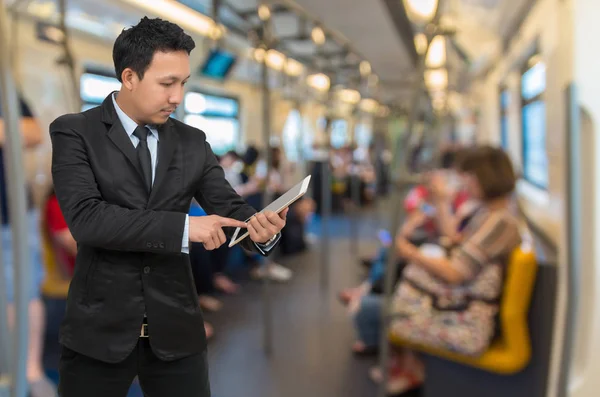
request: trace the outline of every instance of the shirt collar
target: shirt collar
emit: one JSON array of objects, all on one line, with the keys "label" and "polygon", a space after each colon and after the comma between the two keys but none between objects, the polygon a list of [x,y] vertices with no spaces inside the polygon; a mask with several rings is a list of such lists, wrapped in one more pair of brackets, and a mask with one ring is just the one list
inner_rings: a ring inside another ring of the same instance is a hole
[{"label": "shirt collar", "polygon": [[[116,101],[116,94],[119,92],[114,92],[112,95],[112,99],[114,107],[117,113],[119,119],[123,127],[130,138],[133,134],[138,125],[137,123],[130,118],[119,106]],[[154,137],[158,140],[159,138],[158,131],[154,126],[146,125],[149,129]]]}]

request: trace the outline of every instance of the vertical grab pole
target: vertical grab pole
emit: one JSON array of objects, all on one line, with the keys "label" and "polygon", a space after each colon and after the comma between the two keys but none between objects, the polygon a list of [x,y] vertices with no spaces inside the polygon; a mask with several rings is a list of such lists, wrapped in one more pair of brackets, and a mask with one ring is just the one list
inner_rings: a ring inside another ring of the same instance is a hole
[{"label": "vertical grab pole", "polygon": [[[0,0],[0,90],[6,137],[5,151],[7,158],[7,183],[12,236],[14,255],[14,265],[15,283],[14,287],[16,316],[14,338],[10,351],[12,355],[12,364],[10,368],[12,377],[11,390],[13,397],[25,397],[27,393],[26,369],[28,345],[28,304],[29,280],[31,280],[31,257],[28,251],[28,245],[25,181],[20,130],[20,109],[17,94],[10,67],[9,50],[7,39],[7,18],[4,0]],[[4,322],[6,317],[0,318],[0,322]],[[4,267],[0,266],[0,271],[4,272]]]},{"label": "vertical grab pole", "polygon": [[577,316],[579,308],[579,293],[581,285],[581,237],[582,223],[581,200],[582,185],[581,176],[581,136],[580,111],[577,99],[576,85],[572,83],[566,88],[567,118],[566,151],[567,181],[566,202],[568,239],[567,252],[568,277],[567,284],[567,308],[565,322],[566,326],[564,337],[558,395],[562,397],[568,395],[569,378],[577,323]]},{"label": "vertical grab pole", "polygon": [[[262,112],[263,134],[264,147],[265,153],[264,158],[266,165],[266,173],[263,192],[263,208],[267,206],[270,202],[270,198],[268,192],[268,184],[270,175],[271,161],[270,138],[271,118],[270,88],[268,82],[268,67],[265,61],[261,62],[262,88]],[[265,273],[263,279],[263,309],[264,331],[264,351],[267,356],[271,356],[273,347],[273,337],[272,333],[273,329],[272,322],[271,291],[269,271],[269,260],[265,258],[263,265],[265,268]]]},{"label": "vertical grab pole", "polygon": [[328,287],[329,283],[330,259],[330,221],[332,197],[331,183],[330,156],[330,137],[329,132],[331,124],[331,120],[328,116],[326,119],[324,152],[327,154],[323,156],[321,175],[321,228],[322,232],[321,239],[321,285],[324,291]]},{"label": "vertical grab pole", "polygon": [[[351,236],[350,240],[352,256],[357,259],[359,255],[359,224],[361,200],[360,199],[360,180],[358,170],[361,168],[356,164],[354,164],[354,150],[352,154],[353,171],[357,173],[354,176],[354,172],[350,172],[351,179],[350,177],[351,200],[352,204],[351,225]],[[356,130],[357,124],[355,119],[353,125],[353,132],[352,147],[353,149],[358,146],[356,143]]]},{"label": "vertical grab pole", "polygon": [[[391,306],[391,298],[395,276],[397,256],[395,253],[395,243],[397,236],[397,232],[400,225],[400,218],[403,214],[404,208],[402,201],[405,192],[409,186],[408,183],[402,183],[402,186],[396,186],[397,181],[394,181],[392,189],[398,191],[397,201],[393,207],[393,217],[391,221],[392,248],[388,258],[385,271],[383,300],[382,311],[382,332],[380,338],[380,345],[379,366],[382,372],[382,381],[378,391],[378,397],[386,397],[387,393],[389,346],[388,337],[390,321],[390,315],[389,310]],[[420,56],[418,61],[416,79],[414,83],[412,105],[411,111],[408,118],[407,129],[407,137],[406,142],[410,142],[410,138],[414,131],[414,124],[420,109],[423,79],[425,68],[425,56]],[[395,154],[396,158],[392,170],[393,171],[400,157],[401,145],[399,138]],[[391,203],[394,203],[392,194]],[[427,50],[423,53],[427,54]]]}]

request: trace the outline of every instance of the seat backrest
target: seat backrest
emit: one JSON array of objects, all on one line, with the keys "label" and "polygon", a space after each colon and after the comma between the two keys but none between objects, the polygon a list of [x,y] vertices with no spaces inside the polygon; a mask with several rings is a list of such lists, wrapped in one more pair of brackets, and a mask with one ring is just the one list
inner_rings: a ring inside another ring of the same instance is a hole
[{"label": "seat backrest", "polygon": [[510,257],[506,270],[504,288],[500,310],[500,323],[501,333],[500,338],[503,343],[517,350],[521,349],[525,352],[530,350],[529,331],[527,326],[528,322],[527,318],[535,283],[537,271],[537,263],[535,255],[532,249],[521,246],[513,251]]}]

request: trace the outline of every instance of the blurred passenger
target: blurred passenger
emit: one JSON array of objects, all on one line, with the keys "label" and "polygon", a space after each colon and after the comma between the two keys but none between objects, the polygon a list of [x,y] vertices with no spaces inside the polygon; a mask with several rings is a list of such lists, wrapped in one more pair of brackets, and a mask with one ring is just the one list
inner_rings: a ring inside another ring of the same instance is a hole
[{"label": "blurred passenger", "polygon": [[66,310],[66,301],[70,284],[74,271],[77,244],[69,230],[57,200],[53,187],[51,187],[42,205],[42,213],[41,232],[45,273],[45,278],[42,285],[42,294],[46,311],[46,328],[44,344],[44,356],[47,369],[58,369],[58,359],[52,363],[48,359],[54,357],[58,358],[60,354],[59,334],[60,326]]},{"label": "blurred passenger", "polygon": [[[45,327],[45,309],[40,295],[42,282],[44,278],[44,271],[42,262],[39,221],[39,211],[34,208],[31,193],[28,189],[27,200],[27,221],[28,242],[31,264],[31,277],[27,282],[27,296],[29,300],[28,310],[29,324],[27,368],[27,376],[32,397],[41,397],[56,396],[56,391],[54,385],[45,375],[42,364],[43,342]],[[0,158],[0,209],[2,221],[2,230],[3,258],[8,300],[8,321],[10,328],[14,327],[15,321],[15,309],[14,305],[15,289],[15,265],[13,255],[13,239],[8,208],[8,189],[4,158],[4,145],[7,133],[0,106]],[[41,128],[24,99],[20,98],[21,115],[20,126],[24,148],[28,149],[36,146],[42,141]]]},{"label": "blurred passenger", "polygon": [[[496,321],[503,284],[504,268],[512,251],[519,246],[521,239],[518,220],[509,211],[510,198],[515,186],[515,174],[509,158],[500,148],[484,147],[471,152],[464,160],[462,180],[470,195],[480,201],[480,206],[461,234],[460,243],[446,249],[439,246],[428,244],[419,248],[402,236],[396,240],[396,250],[409,263],[396,290],[392,306],[395,317],[391,325],[392,332],[412,342],[474,356],[481,354],[488,348],[496,333]],[[417,386],[423,379],[422,367],[412,353],[407,352],[401,358],[395,357],[392,362],[388,392],[400,392]],[[370,296],[361,306],[356,322],[359,337],[367,346],[378,343],[372,336],[380,334],[380,318],[371,314],[381,309],[381,301]],[[376,368],[371,374],[374,381],[381,378],[381,372]],[[435,195],[435,201],[447,200],[447,197]]]},{"label": "blurred passenger", "polygon": [[[259,150],[251,145],[247,150],[244,156],[244,160],[245,166],[242,175],[243,184],[237,187],[236,191],[251,205],[258,211],[262,210],[263,206],[263,190],[266,190],[267,194],[271,199],[282,192],[284,187],[284,179],[288,174],[284,171],[279,169],[282,159],[280,150],[271,148],[271,165],[268,167],[265,160],[260,158]],[[251,276],[256,279],[261,279],[267,276],[276,281],[285,282],[290,280],[293,276],[293,272],[289,269],[269,259],[258,258],[255,254],[248,259],[251,263]],[[266,265],[261,267],[257,261],[265,261]]]}]

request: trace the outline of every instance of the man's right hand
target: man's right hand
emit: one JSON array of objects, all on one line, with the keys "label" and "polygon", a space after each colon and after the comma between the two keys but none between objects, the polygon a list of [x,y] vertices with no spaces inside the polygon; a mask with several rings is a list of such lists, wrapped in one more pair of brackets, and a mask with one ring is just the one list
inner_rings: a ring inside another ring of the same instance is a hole
[{"label": "man's right hand", "polygon": [[245,228],[248,226],[244,222],[215,215],[208,215],[210,216],[190,217],[189,220],[189,237],[190,241],[203,243],[206,250],[214,250],[218,248],[226,242],[226,236],[221,227],[238,227]]}]

